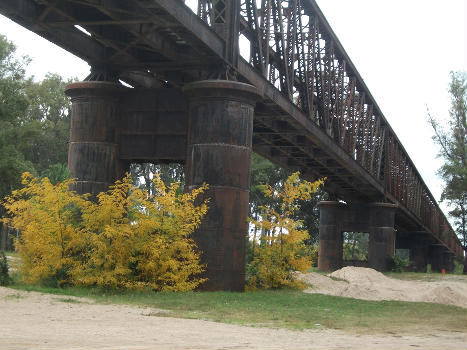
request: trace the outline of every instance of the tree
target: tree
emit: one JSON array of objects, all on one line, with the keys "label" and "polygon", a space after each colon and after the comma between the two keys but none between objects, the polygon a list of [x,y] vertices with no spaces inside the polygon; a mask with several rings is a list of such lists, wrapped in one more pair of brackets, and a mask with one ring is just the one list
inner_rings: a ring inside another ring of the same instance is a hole
[{"label": "tree", "polygon": [[[64,93],[64,88],[68,82],[55,74],[48,74],[42,82],[37,83],[30,77],[26,76],[25,69],[30,61],[27,57],[15,58],[15,45],[5,37],[0,35],[0,199],[19,187],[21,182],[21,174],[26,171],[36,175],[47,176],[54,175],[54,181],[63,181],[67,175],[64,169],[67,159],[69,132],[70,103]],[[7,245],[8,228],[1,224],[0,229],[0,248],[5,249]],[[0,219],[5,215],[4,208],[0,206]]]},{"label": "tree", "polygon": [[[267,185],[275,189],[280,189],[280,188],[286,180],[289,174],[286,170],[274,164],[265,158],[264,158],[253,152],[251,160],[251,166],[249,212],[249,216],[256,221],[260,220],[261,215],[264,207],[274,208],[279,205],[273,198],[269,197],[264,194],[264,185]],[[247,262],[251,262],[255,253],[257,237],[262,235],[259,226],[253,224],[252,229],[252,239],[248,241]]]},{"label": "tree", "polygon": [[176,182],[180,183],[179,192],[183,192],[184,184],[184,168],[183,164],[175,163],[164,164],[146,163],[132,163],[130,167],[130,173],[136,186],[140,188],[144,188],[148,193],[150,195],[154,194],[155,189],[153,179],[155,174],[158,174],[163,182],[168,184]]},{"label": "tree", "polygon": [[[26,159],[17,145],[28,136],[21,128],[21,124],[20,117],[25,115],[28,105],[28,100],[26,92],[26,87],[28,82],[25,76],[25,67],[29,61],[27,58],[16,59],[14,55],[16,49],[13,43],[7,40],[4,36],[0,35],[0,198],[2,198],[16,188],[20,187],[20,177],[23,172],[28,171],[34,172],[34,168],[31,162]],[[8,246],[8,241],[9,229],[4,225],[0,225],[0,249],[5,250]],[[5,209],[0,204],[0,219],[5,215]]]},{"label": "tree", "polygon": [[273,198],[275,202],[279,204],[277,208],[265,205],[260,208],[261,212],[259,220],[250,219],[252,224],[261,230],[260,244],[253,253],[253,258],[248,267],[249,278],[248,283],[249,288],[260,288],[273,289],[286,287],[291,288],[301,288],[302,284],[296,278],[296,271],[305,272],[311,265],[311,258],[309,250],[305,243],[308,238],[308,232],[302,228],[302,223],[292,218],[300,208],[299,201],[309,200],[319,187],[323,184],[325,180],[319,180],[313,183],[299,179],[299,173],[297,172],[289,176],[281,188],[276,189],[268,185],[263,186],[263,191],[268,198]]},{"label": "tree", "polygon": [[19,59],[15,58],[15,45],[5,37],[0,35],[0,194],[2,198],[20,185],[21,174],[25,171],[42,175],[52,164],[65,164],[67,160],[71,103],[64,93],[65,86],[72,81],[66,81],[56,74],[47,74],[43,81],[37,83],[31,78],[26,76],[25,68],[31,61],[26,57]]},{"label": "tree", "polygon": [[441,125],[434,117],[429,114],[429,121],[434,131],[433,139],[440,147],[439,156],[443,158],[444,162],[438,172],[445,184],[441,196],[441,201],[446,201],[451,208],[449,214],[454,220],[455,230],[462,242],[465,254],[464,269],[464,275],[467,271],[467,234],[466,230],[467,216],[467,81],[466,72],[451,72],[451,81],[449,87],[449,92],[451,95],[451,107],[449,111],[450,118],[446,128]]},{"label": "tree", "polygon": [[[260,217],[261,213],[264,206],[277,209],[280,207],[280,203],[273,197],[265,196],[263,189],[265,184],[279,191],[292,173],[274,164],[268,160],[254,153],[252,154],[251,169],[250,202],[250,216],[257,221]],[[301,223],[303,229],[307,230],[309,237],[306,242],[307,245],[316,245],[319,240],[319,210],[317,206],[318,201],[327,200],[327,194],[319,187],[316,192],[309,198],[305,200],[299,200],[299,208],[294,214],[294,220]],[[248,256],[248,261],[250,261],[254,253],[256,238],[262,233],[258,233],[258,227],[252,226],[252,239],[248,246],[249,247]]]},{"label": "tree", "polygon": [[14,45],[9,41],[4,36],[0,35],[0,197],[2,198],[20,185],[21,174],[26,171],[34,171],[33,163],[25,159],[24,155],[21,151],[19,144],[28,138],[28,134],[22,127],[21,118],[26,114],[28,106],[27,85],[32,82],[25,77],[25,67],[29,62],[28,58],[16,59],[14,55],[16,49]]},{"label": "tree", "polygon": [[368,261],[368,251],[369,235],[365,233],[359,232],[343,232],[343,260],[349,260]]},{"label": "tree", "polygon": [[30,137],[27,138],[27,142],[22,142],[18,145],[25,158],[33,164],[35,169],[38,174],[43,175],[46,170],[51,166],[55,164],[67,164],[67,159],[70,123],[71,107],[71,102],[64,93],[66,85],[72,82],[72,80],[65,80],[57,74],[48,73],[44,79],[40,82],[30,82],[26,87],[26,92],[29,104],[25,114],[22,118],[22,128],[30,133]]}]

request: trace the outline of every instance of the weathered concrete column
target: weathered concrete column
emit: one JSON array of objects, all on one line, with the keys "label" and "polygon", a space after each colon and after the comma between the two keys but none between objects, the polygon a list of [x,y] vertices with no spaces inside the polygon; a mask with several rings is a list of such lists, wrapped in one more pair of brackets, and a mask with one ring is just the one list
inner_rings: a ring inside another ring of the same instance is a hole
[{"label": "weathered concrete column", "polygon": [[124,171],[122,164],[119,160],[116,130],[120,95],[127,89],[119,84],[108,82],[91,81],[69,84],[64,91],[72,100],[72,109],[70,133],[70,141],[68,157],[68,167],[72,177],[78,178],[74,189],[79,193],[90,193],[94,195],[107,189],[109,185],[122,175]]},{"label": "weathered concrete column", "polygon": [[194,234],[194,238],[203,253],[203,259],[207,266],[206,276],[208,280],[202,288],[208,290],[229,290],[240,291],[244,290],[246,237],[248,231],[247,220],[249,200],[250,166],[252,143],[254,104],[260,98],[254,86],[232,81],[211,80],[192,83],[185,86],[183,91],[189,98],[189,121],[187,141],[187,151],[185,177],[185,185],[188,190],[200,186],[204,181],[210,186],[206,196],[210,196],[209,211],[202,224]]},{"label": "weathered concrete column", "polygon": [[320,242],[318,264],[318,268],[323,271],[334,270],[339,269],[343,264],[343,241],[342,232],[368,232],[369,236],[368,259],[368,266],[381,271],[387,270],[387,266],[388,258],[394,255],[395,245],[395,233],[394,226],[396,205],[385,203],[372,203],[368,204],[364,203],[346,204],[333,201],[326,201],[318,203],[320,214]]},{"label": "weathered concrete column", "polygon": [[454,270],[454,254],[446,249],[443,254],[443,267],[446,271],[447,272],[453,272]]},{"label": "weathered concrete column", "polygon": [[429,261],[431,265],[431,269],[432,271],[441,272],[441,270],[446,267],[444,267],[444,257],[445,247],[441,245],[437,244],[435,244],[430,246],[429,251]]},{"label": "weathered concrete column", "polygon": [[368,253],[368,266],[379,271],[386,271],[388,268],[388,259],[394,256],[395,250],[395,230],[394,228],[396,205],[388,203],[373,203],[369,206],[370,210],[370,229]]},{"label": "weathered concrete column", "polygon": [[415,269],[415,271],[420,272],[427,272],[428,257],[429,247],[429,242],[428,233],[415,233],[410,236],[410,260],[412,265]]},{"label": "weathered concrete column", "polygon": [[319,243],[318,266],[319,270],[324,271],[332,271],[341,268],[343,263],[343,238],[341,225],[338,223],[342,222],[341,211],[341,205],[336,201],[324,201],[317,203],[320,211],[319,234]]}]

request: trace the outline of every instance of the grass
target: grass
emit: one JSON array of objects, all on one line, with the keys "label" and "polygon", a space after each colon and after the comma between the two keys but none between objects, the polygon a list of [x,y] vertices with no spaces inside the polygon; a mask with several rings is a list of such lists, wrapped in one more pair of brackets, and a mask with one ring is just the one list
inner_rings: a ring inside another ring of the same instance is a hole
[{"label": "grass", "polygon": [[16,258],[20,258],[20,257],[19,253],[18,253],[14,251],[4,251],[4,252],[7,257],[10,256]]},{"label": "grass", "polygon": [[68,297],[69,298],[55,298],[54,300],[59,302],[68,303],[82,303],[82,301],[77,299]]},{"label": "grass", "polygon": [[440,273],[429,273],[409,272],[385,272],[384,274],[388,277],[402,280],[411,281],[424,281],[429,282],[438,281],[442,280],[444,276]]},{"label": "grass", "polygon": [[21,261],[18,253],[9,251],[5,251],[7,252],[4,252],[6,257],[7,257],[8,263],[10,270],[14,271],[19,269],[21,264]]},{"label": "grass", "polygon": [[467,281],[467,276],[460,274],[455,274],[451,273],[445,274],[434,272],[427,273],[411,272],[387,272],[383,273],[388,277],[402,280],[411,281],[416,281],[433,282],[446,280],[450,280]]},{"label": "grass", "polygon": [[349,284],[350,282],[344,279],[328,275],[327,278],[328,276],[331,280],[344,282]]},{"label": "grass", "polygon": [[23,297],[18,293],[14,294],[11,294],[4,297],[4,299],[20,299]]},{"label": "grass", "polygon": [[[298,291],[285,290],[275,291],[260,291],[240,293],[228,292],[191,292],[181,293],[141,291],[135,292],[102,291],[89,288],[69,288],[63,289],[28,286],[16,283],[11,288],[31,291],[90,298],[99,303],[126,304],[165,310],[154,312],[153,316],[165,316],[209,320],[219,322],[262,327],[270,327],[294,329],[328,328],[341,329],[359,333],[409,333],[414,330],[434,333],[438,330],[446,330],[464,332],[467,319],[466,310],[458,307],[426,303],[414,303],[394,301],[369,301],[315,294],[308,294]],[[62,302],[75,302],[74,299],[63,298]]]},{"label": "grass", "polygon": [[[394,301],[369,301],[316,294],[307,294],[300,291],[283,290],[271,291],[260,291],[240,293],[228,292],[195,292],[179,293],[143,291],[105,291],[94,288],[53,288],[36,285],[26,285],[19,282],[19,275],[16,270],[12,275],[14,282],[10,287],[17,290],[34,291],[58,295],[56,301],[67,303],[84,303],[71,297],[87,297],[99,303],[132,305],[153,308],[155,312],[150,312],[148,316],[161,316],[197,319],[260,327],[269,327],[295,329],[308,329],[331,328],[360,333],[384,333],[407,334],[413,332],[419,332],[436,334],[437,331],[453,331],[464,332],[467,321],[467,312],[463,308],[438,304]],[[410,280],[437,281],[447,276],[434,273],[426,274],[405,272],[403,273],[387,273],[389,277]],[[21,294],[7,296],[11,299],[21,299]]]}]

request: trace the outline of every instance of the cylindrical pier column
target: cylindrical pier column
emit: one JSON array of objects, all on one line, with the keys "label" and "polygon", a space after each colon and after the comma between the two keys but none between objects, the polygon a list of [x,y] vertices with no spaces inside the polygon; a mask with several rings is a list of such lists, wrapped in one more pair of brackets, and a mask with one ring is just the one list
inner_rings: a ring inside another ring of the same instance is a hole
[{"label": "cylindrical pier column", "polygon": [[388,268],[388,259],[394,256],[395,250],[395,230],[394,228],[396,205],[388,203],[372,203],[370,206],[370,230],[368,254],[368,263],[369,267],[379,271],[386,271]]},{"label": "cylindrical pier column", "polygon": [[185,177],[185,185],[187,190],[197,187],[206,182],[209,186],[206,196],[210,197],[209,210],[201,225],[194,233],[194,238],[203,253],[203,259],[207,266],[206,276],[208,280],[201,288],[208,290],[226,290],[243,291],[245,282],[245,264],[246,236],[248,232],[247,220],[249,200],[250,166],[252,143],[254,104],[260,98],[255,87],[250,85],[232,81],[210,80],[187,84],[182,91],[189,97],[189,120]]},{"label": "cylindrical pier column", "polygon": [[453,272],[454,270],[454,254],[446,249],[444,253],[443,254],[443,268],[445,268],[445,271],[448,272]]},{"label": "cylindrical pier column", "polygon": [[322,271],[333,271],[342,267],[343,261],[343,241],[341,225],[342,221],[342,208],[338,201],[323,201],[318,203],[320,214],[319,237],[318,269]]},{"label": "cylindrical pier column", "polygon": [[420,234],[415,233],[411,235],[410,240],[410,260],[414,268],[418,272],[427,272],[428,256],[429,242],[428,233]]},{"label": "cylindrical pier column", "polygon": [[122,175],[124,170],[118,158],[118,149],[116,134],[120,95],[127,89],[119,84],[111,82],[90,81],[70,84],[66,87],[65,92],[71,98],[72,104],[69,151],[68,156],[68,167],[72,177],[78,179],[73,189],[80,193],[90,193],[95,196],[100,192],[107,190],[109,185]]},{"label": "cylindrical pier column", "polygon": [[429,261],[431,265],[431,269],[432,271],[441,272],[444,267],[445,269],[444,262],[444,254],[446,250],[446,249],[443,245],[439,244],[434,244],[430,246],[429,253]]}]

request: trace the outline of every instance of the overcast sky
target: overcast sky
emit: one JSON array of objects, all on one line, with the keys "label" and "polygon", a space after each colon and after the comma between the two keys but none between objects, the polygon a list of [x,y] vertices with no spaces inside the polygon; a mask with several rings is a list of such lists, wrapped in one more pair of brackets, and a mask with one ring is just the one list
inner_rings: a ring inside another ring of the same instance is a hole
[{"label": "overcast sky", "polygon": [[[447,118],[450,102],[450,97],[447,91],[450,71],[467,70],[466,47],[466,0],[460,0],[350,0],[317,0],[319,6],[389,122],[403,144],[424,180],[437,200],[439,200],[441,191],[441,182],[435,173],[442,162],[436,158],[437,148],[431,139],[432,132],[427,122],[427,107],[436,117]],[[16,44],[18,54],[31,56],[32,61],[27,72],[38,80],[43,78],[47,72],[54,72],[66,77],[84,78],[89,72],[89,66],[83,61],[19,26],[0,15],[0,32]]]}]

